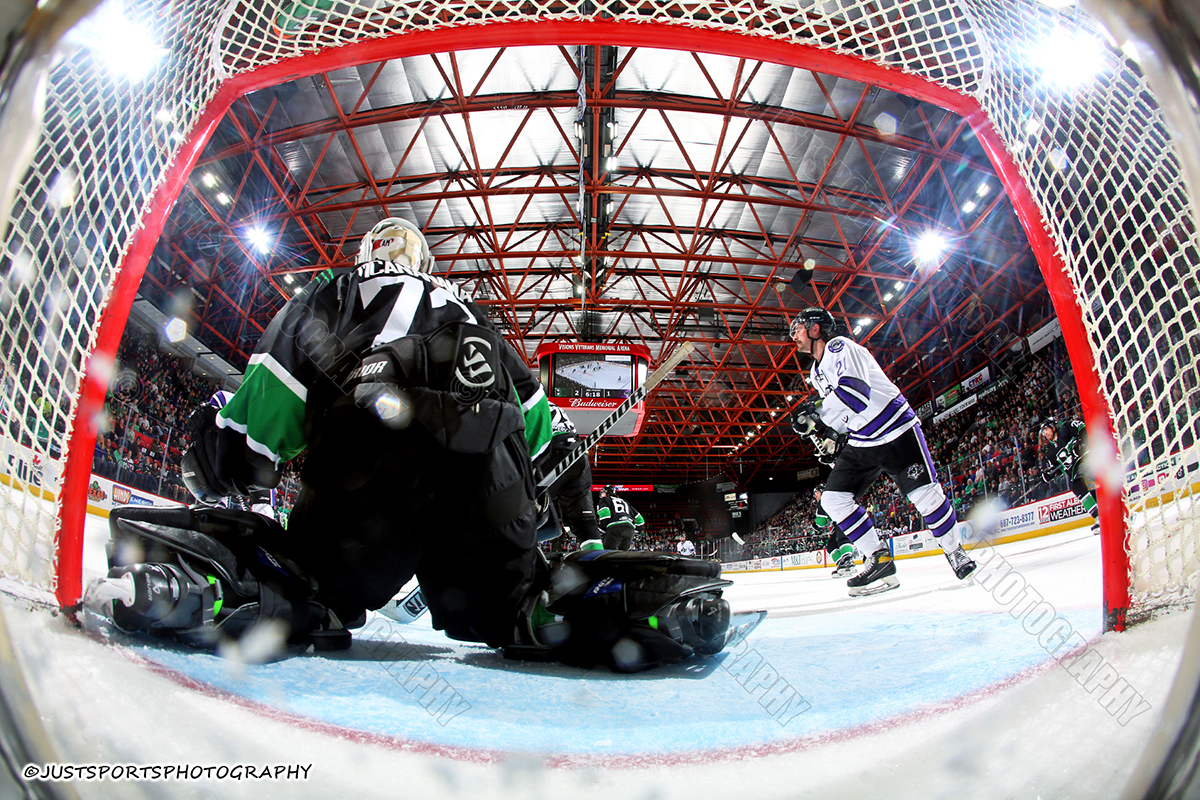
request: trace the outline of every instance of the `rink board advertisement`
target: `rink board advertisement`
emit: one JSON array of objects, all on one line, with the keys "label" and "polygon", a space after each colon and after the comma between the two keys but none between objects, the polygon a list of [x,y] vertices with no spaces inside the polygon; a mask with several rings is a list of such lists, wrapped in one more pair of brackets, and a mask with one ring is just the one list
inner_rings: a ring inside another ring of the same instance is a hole
[{"label": "rink board advertisement", "polygon": [[1197,447],[1193,446],[1182,452],[1160,459],[1153,464],[1138,468],[1126,467],[1125,488],[1126,497],[1131,500],[1145,498],[1148,504],[1157,498],[1159,502],[1165,502],[1174,498],[1177,494],[1182,495],[1197,490],[1195,483],[1200,476],[1200,455],[1197,451]]},{"label": "rink board advertisement", "polygon": [[[59,462],[42,458],[41,454],[8,438],[0,438],[0,481],[7,485],[16,485],[33,489],[32,493],[40,494],[44,499],[53,500],[59,485]],[[183,504],[93,474],[88,481],[87,502],[89,512],[106,516],[115,507],[126,505],[169,507]]]},{"label": "rink board advertisement", "polygon": [[825,566],[826,562],[824,550],[790,554],[766,558],[750,559],[722,564],[722,572],[742,572],[779,571],[783,570]]},{"label": "rink board advertisement", "polygon": [[[1072,493],[1064,493],[1048,499],[1006,511],[999,515],[997,526],[991,535],[991,541],[998,544],[1006,541],[1054,533],[1083,524],[1080,520],[1090,521],[1079,500]],[[824,549],[810,552],[784,555],[780,557],[754,559],[721,564],[723,572],[748,572],[834,566],[827,560]],[[942,554],[941,546],[927,529],[894,537],[890,541],[893,554],[897,557],[915,557],[929,553]],[[985,538],[982,531],[961,523],[959,529],[960,541],[967,548],[980,544]]]},{"label": "rink board advertisement", "polygon": [[0,439],[0,474],[7,479],[5,483],[13,482],[42,489],[49,499],[59,483],[58,463],[52,460],[43,459],[42,455],[31,448],[20,445],[10,438],[4,437]]},{"label": "rink board advertisement", "polygon": [[98,476],[93,473],[88,486],[88,511],[105,517],[113,508],[126,505],[168,507],[177,507],[184,504],[137,489],[132,488],[112,480]]}]

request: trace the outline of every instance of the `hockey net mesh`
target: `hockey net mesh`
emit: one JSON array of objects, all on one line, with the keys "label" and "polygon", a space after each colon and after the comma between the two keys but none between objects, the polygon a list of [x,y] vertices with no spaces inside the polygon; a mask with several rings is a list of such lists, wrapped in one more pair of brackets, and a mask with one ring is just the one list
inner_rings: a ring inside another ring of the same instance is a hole
[{"label": "hockey net mesh", "polygon": [[249,3],[232,0],[145,0],[124,12],[150,28],[165,53],[149,76],[135,83],[110,72],[88,47],[65,47],[50,70],[44,127],[30,171],[21,182],[3,247],[4,279],[1,285],[5,512],[0,519],[0,562],[5,577],[53,592],[55,584],[56,499],[82,378],[105,303],[131,240],[178,150],[223,81],[234,75],[357,41],[457,27],[548,20],[602,19],[711,29],[819,47],[886,67],[965,94],[981,106],[1024,178],[1071,277],[1118,436],[1118,466],[1125,468],[1132,620],[1189,599],[1198,568],[1196,515],[1191,508],[1200,386],[1196,371],[1198,356],[1195,226],[1171,141],[1149,87],[1134,64],[1109,46],[1107,70],[1086,88],[1070,92],[1048,91],[1029,54],[1055,29],[1103,35],[1093,20],[1074,11],[1054,11],[1035,3],[994,0],[861,2],[754,0],[742,2],[594,2],[465,0],[401,4],[372,0],[306,0]]}]

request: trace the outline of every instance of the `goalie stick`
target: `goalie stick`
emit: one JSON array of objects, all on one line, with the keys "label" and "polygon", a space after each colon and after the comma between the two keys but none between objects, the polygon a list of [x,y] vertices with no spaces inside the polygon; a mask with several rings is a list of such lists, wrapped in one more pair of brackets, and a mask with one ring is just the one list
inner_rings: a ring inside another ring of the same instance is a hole
[{"label": "goalie stick", "polygon": [[[639,402],[685,358],[694,350],[694,343],[686,341],[669,357],[607,417],[602,421],[593,432],[581,439],[581,446],[577,447],[537,484],[539,509],[544,509],[549,501],[548,494],[549,487],[596,444],[635,404]],[[427,608],[419,585],[404,596],[390,600],[378,611],[396,622],[407,624],[420,617]]]}]

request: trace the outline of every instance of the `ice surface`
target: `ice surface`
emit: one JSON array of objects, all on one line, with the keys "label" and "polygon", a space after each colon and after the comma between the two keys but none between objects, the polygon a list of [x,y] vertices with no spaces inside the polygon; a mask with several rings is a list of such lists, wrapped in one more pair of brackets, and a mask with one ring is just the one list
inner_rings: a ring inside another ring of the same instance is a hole
[{"label": "ice surface", "polygon": [[[958,581],[942,556],[897,561],[900,589],[879,596],[853,599],[827,569],[737,575],[727,595],[736,609],[766,608],[771,614],[746,642],[715,658],[630,676],[537,663],[509,662],[485,647],[447,640],[423,619],[407,627],[375,616],[350,652],[245,666],[194,651],[86,636],[59,616],[7,605],[5,613],[43,720],[61,749],[63,763],[311,765],[304,781],[215,780],[76,783],[81,796],[437,797],[774,798],[792,797],[983,798],[1117,797],[1157,720],[1181,655],[1188,617],[1180,613],[1119,634],[1101,635],[1099,539],[1083,530],[978,551],[980,580]],[[90,519],[84,566],[92,574],[103,570],[104,520]],[[1050,656],[1054,646],[1083,653],[1070,671]]]}]

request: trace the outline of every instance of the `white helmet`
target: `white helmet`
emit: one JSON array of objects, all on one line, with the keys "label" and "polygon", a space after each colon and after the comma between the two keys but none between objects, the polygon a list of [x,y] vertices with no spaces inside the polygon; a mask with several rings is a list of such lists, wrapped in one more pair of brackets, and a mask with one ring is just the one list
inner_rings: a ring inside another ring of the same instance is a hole
[{"label": "white helmet", "polygon": [[399,263],[424,273],[431,273],[434,259],[424,236],[414,224],[403,218],[389,217],[379,222],[363,237],[355,264],[361,264],[374,260],[379,260]]}]

